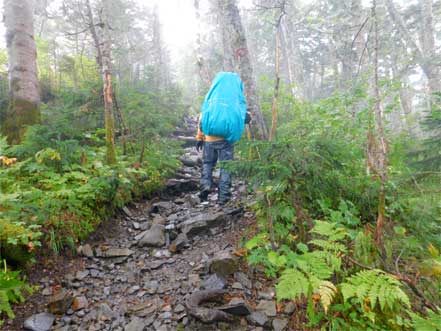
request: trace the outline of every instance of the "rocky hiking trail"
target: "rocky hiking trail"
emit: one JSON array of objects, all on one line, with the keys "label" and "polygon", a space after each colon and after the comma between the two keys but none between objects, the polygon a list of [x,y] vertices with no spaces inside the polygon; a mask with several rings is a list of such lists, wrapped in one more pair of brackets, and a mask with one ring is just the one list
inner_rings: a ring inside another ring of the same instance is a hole
[{"label": "rocky hiking trail", "polygon": [[68,265],[56,266],[58,277],[49,272],[47,276],[38,280],[40,287],[39,294],[34,296],[27,314],[13,324],[4,324],[4,330],[48,330],[67,331],[82,330],[86,331],[109,330],[127,331],[216,330],[274,330],[279,331],[286,330],[290,316],[294,310],[294,304],[287,305],[281,312],[276,309],[274,288],[265,284],[265,279],[258,279],[257,274],[249,270],[237,250],[245,235],[249,235],[255,222],[253,214],[243,210],[247,200],[247,190],[242,182],[234,182],[232,203],[228,206],[221,208],[215,204],[217,193],[212,193],[208,202],[200,203],[197,192],[200,172],[199,165],[200,159],[193,147],[187,147],[182,158],[184,166],[167,183],[163,192],[153,200],[127,205],[118,216],[104,223],[86,243],[78,247],[78,256],[72,257]]}]

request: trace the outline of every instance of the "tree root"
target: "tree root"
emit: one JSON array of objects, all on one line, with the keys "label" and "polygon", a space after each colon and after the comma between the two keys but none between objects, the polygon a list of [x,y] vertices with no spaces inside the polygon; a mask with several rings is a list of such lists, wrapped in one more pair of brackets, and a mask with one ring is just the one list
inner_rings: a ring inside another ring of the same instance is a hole
[{"label": "tree root", "polygon": [[216,301],[227,292],[223,290],[204,290],[202,291],[197,291],[192,294],[187,298],[186,302],[186,306],[189,314],[204,323],[212,323],[224,321],[224,322],[228,322],[233,321],[228,314],[220,310],[214,308],[210,308],[199,306],[203,303],[209,301]]}]

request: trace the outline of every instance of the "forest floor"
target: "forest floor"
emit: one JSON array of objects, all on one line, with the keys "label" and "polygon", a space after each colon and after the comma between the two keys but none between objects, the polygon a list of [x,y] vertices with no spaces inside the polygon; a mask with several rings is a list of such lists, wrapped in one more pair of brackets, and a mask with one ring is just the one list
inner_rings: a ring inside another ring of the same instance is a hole
[{"label": "forest floor", "polygon": [[[16,309],[17,317],[14,322],[6,323],[3,328],[10,331],[23,330],[23,325],[32,330],[49,330],[46,325],[52,325],[51,330],[66,331],[83,330],[87,331],[104,330],[139,331],[196,330],[287,330],[289,320],[296,307],[293,303],[283,307],[276,305],[274,289],[257,270],[249,269],[240,248],[245,239],[253,234],[256,224],[254,215],[243,208],[249,198],[245,185],[239,181],[234,183],[232,204],[222,208],[216,204],[216,193],[212,193],[208,202],[200,203],[197,192],[200,160],[194,149],[188,148],[182,160],[185,166],[177,172],[175,178],[169,180],[163,192],[152,200],[134,203],[124,208],[119,215],[103,223],[89,240],[78,248],[78,255],[71,254],[43,259],[28,272],[31,283],[39,286],[39,290],[27,302]],[[218,303],[205,306],[216,309],[207,311],[193,305],[201,296],[216,295]],[[212,313],[219,317],[219,310],[224,312],[232,321],[201,323],[194,315],[209,319]],[[221,294],[215,291],[224,290]]]}]

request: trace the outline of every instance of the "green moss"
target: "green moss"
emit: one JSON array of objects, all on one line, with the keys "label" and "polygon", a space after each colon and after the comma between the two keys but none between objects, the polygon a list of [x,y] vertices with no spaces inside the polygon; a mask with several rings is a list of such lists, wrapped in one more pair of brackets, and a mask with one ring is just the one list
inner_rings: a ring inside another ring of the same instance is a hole
[{"label": "green moss", "polygon": [[9,144],[19,144],[22,140],[26,130],[27,126],[39,123],[41,118],[39,106],[38,104],[25,100],[11,98],[8,109],[6,112],[5,120],[2,122],[1,131],[3,135],[7,136]]}]

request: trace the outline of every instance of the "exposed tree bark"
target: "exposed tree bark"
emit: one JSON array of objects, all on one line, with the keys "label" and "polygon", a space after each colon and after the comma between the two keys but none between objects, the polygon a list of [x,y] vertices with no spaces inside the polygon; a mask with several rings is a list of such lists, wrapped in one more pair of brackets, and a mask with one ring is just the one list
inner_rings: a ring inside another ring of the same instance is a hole
[{"label": "exposed tree bark", "polygon": [[278,20],[276,25],[275,40],[275,83],[273,100],[272,107],[272,121],[270,133],[269,137],[269,141],[275,140],[277,128],[278,106],[278,100],[280,80],[280,47],[281,21],[284,13],[283,10]]},{"label": "exposed tree bark", "polygon": [[97,54],[97,62],[100,67],[102,76],[103,84],[104,112],[104,117],[106,137],[106,162],[113,165],[116,161],[115,136],[113,106],[113,93],[111,67],[111,44],[110,33],[108,23],[109,18],[107,9],[108,1],[102,0],[102,20],[99,24],[100,29],[99,32],[95,29],[95,22],[90,4],[90,0],[86,0],[86,5],[89,28],[93,38]]},{"label": "exposed tree bark", "polygon": [[20,143],[25,133],[26,126],[35,124],[40,122],[40,111],[39,109],[40,97],[36,60],[36,48],[34,38],[33,16],[34,0],[24,0],[20,1],[10,0],[5,0],[4,5],[5,27],[6,25],[6,40],[8,52],[9,96],[9,108],[3,116],[1,128],[2,133],[6,135],[9,143],[14,144]]},{"label": "exposed tree bark", "polygon": [[380,182],[380,188],[378,202],[378,208],[376,230],[375,237],[377,245],[383,253],[384,251],[383,232],[384,230],[386,198],[385,186],[387,179],[387,143],[384,132],[383,113],[381,105],[379,86],[378,65],[378,55],[379,51],[378,34],[378,22],[376,0],[373,0],[372,12],[372,16],[374,27],[374,51],[373,55],[374,65],[374,79],[373,86],[375,103],[371,117],[375,118],[374,124],[371,124],[368,134],[368,164],[374,175]]},{"label": "exposed tree bark", "polygon": [[[247,105],[253,116],[253,123],[256,128],[258,139],[267,139],[268,135],[267,129],[260,106],[259,98],[255,81],[245,33],[237,5],[236,0],[217,0],[217,6],[221,15],[221,20],[224,51],[224,70],[239,72],[244,83],[247,101]],[[235,70],[231,70],[231,61]]]}]

